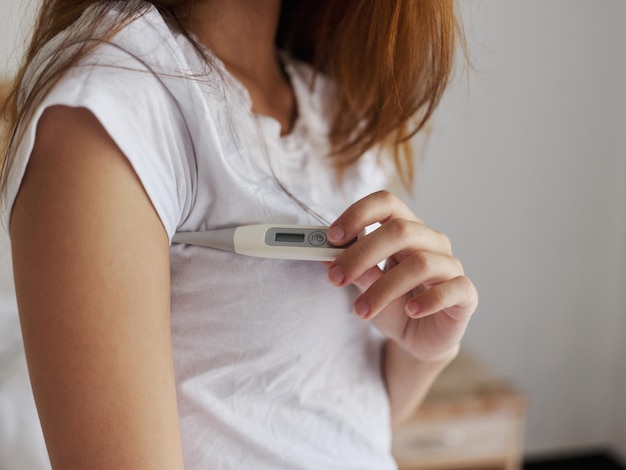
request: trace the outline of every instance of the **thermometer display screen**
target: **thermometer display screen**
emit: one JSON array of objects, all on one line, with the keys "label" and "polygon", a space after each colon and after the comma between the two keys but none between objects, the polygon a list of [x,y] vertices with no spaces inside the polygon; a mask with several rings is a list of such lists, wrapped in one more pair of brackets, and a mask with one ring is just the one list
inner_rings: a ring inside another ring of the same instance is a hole
[{"label": "thermometer display screen", "polygon": [[275,234],[275,242],[296,243],[303,243],[305,240],[305,235],[296,233],[283,233],[279,232]]}]

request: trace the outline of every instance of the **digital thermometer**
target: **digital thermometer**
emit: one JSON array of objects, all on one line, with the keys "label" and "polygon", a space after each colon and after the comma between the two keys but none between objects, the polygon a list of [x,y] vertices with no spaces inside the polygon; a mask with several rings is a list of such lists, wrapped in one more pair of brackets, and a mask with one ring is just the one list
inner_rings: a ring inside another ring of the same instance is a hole
[{"label": "digital thermometer", "polygon": [[328,227],[320,226],[278,225],[266,224],[262,225],[251,225],[201,232],[180,232],[175,234],[172,243],[197,245],[255,257],[298,260],[332,261],[350,244],[339,247],[328,243],[326,234]]}]

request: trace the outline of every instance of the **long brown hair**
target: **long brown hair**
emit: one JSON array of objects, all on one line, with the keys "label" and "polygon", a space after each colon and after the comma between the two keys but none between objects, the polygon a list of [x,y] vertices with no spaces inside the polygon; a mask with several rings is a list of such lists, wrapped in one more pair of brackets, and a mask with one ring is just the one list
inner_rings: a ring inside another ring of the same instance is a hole
[{"label": "long brown hair", "polygon": [[[277,40],[277,46],[312,64],[316,72],[329,75],[335,81],[330,137],[333,158],[339,170],[352,164],[367,150],[379,145],[390,149],[400,179],[408,186],[413,181],[413,155],[409,139],[423,128],[439,103],[450,76],[454,53],[461,30],[455,14],[454,0],[288,0],[283,2]],[[4,141],[15,143],[19,138],[17,129],[61,76],[97,46],[109,40],[132,19],[143,13],[150,4],[155,6],[169,24],[187,34],[176,13],[192,0],[42,0],[32,39],[2,113],[8,124],[8,138]],[[46,70],[26,86],[27,71],[34,58],[51,39],[77,21],[92,6],[88,26],[59,45],[46,64]],[[11,163],[8,142],[0,181],[0,188],[6,180]],[[104,28],[101,22],[114,4],[117,15]],[[60,52],[69,48],[73,51],[70,55]]]}]

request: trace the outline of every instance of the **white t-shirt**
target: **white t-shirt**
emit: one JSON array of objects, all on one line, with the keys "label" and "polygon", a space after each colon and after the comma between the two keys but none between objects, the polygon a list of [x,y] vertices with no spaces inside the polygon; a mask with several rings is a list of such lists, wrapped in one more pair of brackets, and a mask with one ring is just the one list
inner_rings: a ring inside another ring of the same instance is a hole
[{"label": "white t-shirt", "polygon": [[[388,400],[381,374],[380,355],[381,337],[372,327],[352,314],[353,288],[337,288],[328,283],[322,263],[253,258],[206,248],[175,244],[171,246],[171,324],[179,412],[186,469],[379,469],[396,468],[390,453],[390,429]],[[87,108],[95,115],[132,164],[170,238],[177,231],[195,231],[258,223],[315,224],[320,223],[281,190],[279,181],[298,199],[330,223],[352,202],[384,186],[386,179],[372,152],[347,171],[341,187],[329,159],[325,105],[331,84],[321,77],[310,91],[311,68],[284,55],[283,62],[297,98],[298,116],[291,133],[281,138],[278,121],[252,113],[249,95],[216,58],[208,69],[186,37],[171,31],[153,7],[123,29],[109,45],[101,46],[60,81],[37,109],[17,150],[6,197],[10,210],[34,143],[36,123],[45,108],[59,104]]]}]

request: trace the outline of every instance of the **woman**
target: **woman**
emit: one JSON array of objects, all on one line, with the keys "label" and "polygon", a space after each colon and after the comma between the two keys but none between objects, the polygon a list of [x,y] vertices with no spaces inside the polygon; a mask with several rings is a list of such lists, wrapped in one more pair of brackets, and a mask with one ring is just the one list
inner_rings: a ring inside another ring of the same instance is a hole
[{"label": "woman", "polygon": [[[431,229],[385,188],[390,167],[406,183],[412,178],[407,139],[421,129],[440,99],[450,70],[455,28],[452,4],[440,1],[291,1],[282,6],[278,0],[133,1],[56,1],[44,1],[34,37],[8,110],[13,132],[4,171],[3,201],[12,240],[17,297],[32,385],[53,468],[368,468],[393,468],[389,429],[410,415],[440,371],[453,359],[477,301],[476,290],[452,252],[447,237]],[[173,234],[257,223],[330,224],[329,241],[341,246],[377,221],[381,226],[327,264],[252,258],[200,247],[170,244]]]}]

